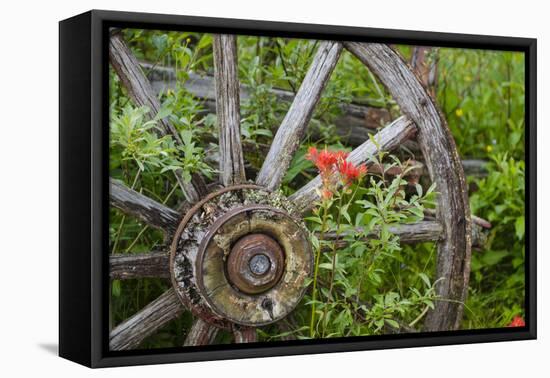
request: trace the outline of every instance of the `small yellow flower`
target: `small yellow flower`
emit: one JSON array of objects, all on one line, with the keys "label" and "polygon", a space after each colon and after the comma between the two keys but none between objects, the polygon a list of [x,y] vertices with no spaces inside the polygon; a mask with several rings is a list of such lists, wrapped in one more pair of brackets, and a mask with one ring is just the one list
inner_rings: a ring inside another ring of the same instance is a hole
[{"label": "small yellow flower", "polygon": [[458,118],[459,116],[459,118],[463,116],[464,113],[462,109],[461,108],[457,108],[459,109],[456,109],[455,113]]},{"label": "small yellow flower", "polygon": [[191,38],[188,37],[186,40],[186,41],[188,45],[191,41]]},{"label": "small yellow flower", "polygon": [[486,151],[489,153],[493,151],[493,147],[491,145],[487,145],[486,147]]}]

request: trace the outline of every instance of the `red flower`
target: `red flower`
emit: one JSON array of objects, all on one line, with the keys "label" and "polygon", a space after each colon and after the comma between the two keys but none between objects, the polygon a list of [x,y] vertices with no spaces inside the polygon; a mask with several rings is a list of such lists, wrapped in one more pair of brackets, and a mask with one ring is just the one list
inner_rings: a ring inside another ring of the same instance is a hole
[{"label": "red flower", "polygon": [[320,172],[322,176],[330,175],[334,169],[339,160],[343,160],[347,157],[347,153],[340,151],[330,151],[326,149],[319,151],[314,147],[310,147],[306,156],[306,159],[312,161],[316,166]]},{"label": "red flower", "polygon": [[315,160],[316,162],[318,156],[318,152],[317,148],[313,147],[309,147],[308,152],[306,155],[306,160],[309,160],[315,163]]},{"label": "red flower", "polygon": [[513,318],[512,322],[507,325],[507,327],[523,327],[525,326],[525,322],[523,318],[522,317],[518,315]]},{"label": "red flower", "polygon": [[349,154],[344,151],[330,151],[326,149],[319,151],[314,147],[310,147],[305,159],[312,161],[319,171],[322,179],[323,187],[321,191],[321,195],[323,199],[327,199],[331,198],[338,185],[340,179],[344,185],[348,186],[366,174],[367,169],[364,164],[358,167],[346,160]]},{"label": "red flower", "polygon": [[345,185],[351,185],[355,181],[361,178],[367,173],[367,169],[365,165],[356,166],[352,163],[345,160],[341,160],[338,165],[338,169]]},{"label": "red flower", "polygon": [[329,199],[333,197],[333,193],[330,189],[324,188],[321,191],[321,197],[324,199]]}]

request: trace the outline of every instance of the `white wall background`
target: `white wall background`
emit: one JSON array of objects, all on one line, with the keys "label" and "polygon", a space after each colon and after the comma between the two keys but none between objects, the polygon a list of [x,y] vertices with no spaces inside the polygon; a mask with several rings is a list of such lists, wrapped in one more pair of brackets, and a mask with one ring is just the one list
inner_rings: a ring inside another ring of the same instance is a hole
[{"label": "white wall background", "polygon": [[[550,186],[547,168],[550,164],[550,157],[544,147],[550,142],[549,132],[545,127],[548,121],[550,28],[545,2],[532,0],[487,2],[476,0],[434,1],[380,0],[370,1],[334,0],[330,1],[260,0],[130,1],[83,0],[57,4],[49,1],[6,0],[1,4],[0,85],[0,221],[2,225],[0,248],[0,377],[37,376],[77,377],[84,376],[150,377],[169,376],[191,377],[206,376],[229,377],[356,377],[360,376],[441,377],[485,376],[498,377],[543,376],[549,372],[550,342],[548,289],[550,270],[548,254],[550,242],[546,233],[550,204],[547,196]],[[538,38],[538,69],[539,201],[538,215],[539,235],[539,341],[531,341],[302,356],[95,370],[86,369],[56,356],[57,333],[58,161],[58,21],[93,8],[280,21],[335,24],[357,26],[530,37]]]}]

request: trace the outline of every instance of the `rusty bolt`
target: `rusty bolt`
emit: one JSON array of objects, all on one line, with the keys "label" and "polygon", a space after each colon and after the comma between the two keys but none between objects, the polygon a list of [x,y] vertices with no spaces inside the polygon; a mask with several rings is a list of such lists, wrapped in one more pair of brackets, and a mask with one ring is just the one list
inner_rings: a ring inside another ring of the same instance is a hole
[{"label": "rusty bolt", "polygon": [[246,235],[238,240],[231,250],[226,263],[227,278],[237,289],[247,294],[258,294],[266,291],[275,286],[281,277],[284,270],[284,252],[276,240],[265,234],[258,233]]},{"label": "rusty bolt", "polygon": [[269,269],[271,264],[269,258],[265,255],[260,253],[260,254],[253,255],[249,262],[249,268],[252,273],[256,275],[261,276],[267,273]]}]

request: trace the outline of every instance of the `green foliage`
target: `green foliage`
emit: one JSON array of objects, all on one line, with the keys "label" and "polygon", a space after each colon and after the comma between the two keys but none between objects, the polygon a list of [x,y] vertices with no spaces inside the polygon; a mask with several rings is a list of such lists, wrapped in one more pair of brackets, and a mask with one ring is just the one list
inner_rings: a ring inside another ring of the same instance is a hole
[{"label": "green foliage", "polygon": [[439,71],[438,102],[446,115],[461,156],[489,157],[493,153],[506,153],[517,159],[524,159],[524,108],[525,104],[524,67],[525,58],[523,53],[490,51],[486,50],[443,49],[439,50]]},{"label": "green foliage", "polygon": [[145,122],[145,117],[149,114],[149,109],[145,107],[139,108],[134,108],[127,104],[120,114],[112,111],[110,142],[111,158],[110,160],[112,169],[130,162],[134,162],[142,173],[146,168],[150,171],[161,170],[161,173],[168,169],[181,169],[183,166],[177,158],[177,149],[172,140],[169,136],[157,137],[156,133],[161,132],[158,128],[156,118]]},{"label": "green foliage", "polygon": [[[472,211],[489,220],[492,224],[485,251],[472,254],[472,271],[470,287],[472,294],[468,303],[471,308],[481,308],[476,319],[466,314],[466,327],[479,327],[476,321],[484,323],[489,319],[494,319],[495,326],[506,326],[515,315],[523,314],[525,283],[525,272],[524,268],[525,254],[525,165],[524,161],[517,161],[506,154],[493,156],[489,168],[489,174],[487,178],[475,180],[479,188],[471,197],[471,203]],[[497,269],[505,273],[499,274],[492,273]]]},{"label": "green foliage", "polygon": [[[403,178],[409,168],[405,157],[382,154],[370,158],[386,172],[393,167],[401,167],[402,175],[394,176],[370,174],[359,184],[338,192],[307,218],[314,248],[319,256],[315,299],[310,291],[287,322],[284,330],[276,324],[258,330],[261,340],[276,340],[292,335],[299,338],[368,335],[419,330],[427,312],[439,299],[434,293],[436,244],[402,245],[393,231],[400,224],[422,221],[425,208],[434,208],[436,189],[427,184],[411,186]],[[428,59],[438,64],[436,99],[445,115],[462,157],[491,159],[487,178],[469,178],[472,212],[492,222],[486,250],[472,252],[472,272],[463,328],[502,327],[524,310],[525,175],[524,150],[524,57],[522,53],[440,48],[432,51]],[[175,209],[184,198],[173,173],[177,170],[188,182],[196,172],[212,184],[217,167],[210,158],[217,150],[217,128],[215,115],[206,113],[205,104],[186,90],[185,83],[197,75],[213,75],[211,34],[125,29],[123,35],[138,60],[151,63],[148,67],[167,66],[175,68],[177,80],[159,94],[161,109],[158,116],[133,104],[114,72],[110,70],[110,176],[124,181],[129,187]],[[263,157],[290,105],[274,93],[281,90],[293,94],[299,89],[319,43],[311,40],[238,36],[240,82],[248,88],[241,100],[241,129],[246,159],[254,170],[263,164]],[[288,196],[318,174],[313,164],[305,158],[308,146],[314,145],[349,151],[337,135],[335,121],[342,113],[342,104],[353,103],[386,108],[394,119],[399,113],[398,106],[374,75],[349,52],[344,50],[311,120],[307,134],[294,157],[283,181],[282,192]],[[138,253],[164,248],[164,235],[115,209],[110,209],[110,250],[115,253]],[[114,326],[157,297],[171,285],[165,279],[112,280],[111,313]],[[143,346],[149,348],[181,345],[192,320],[187,313],[146,340]],[[177,144],[173,137],[162,133],[161,118],[174,125],[183,143]],[[412,51],[410,46],[396,46],[407,59]],[[230,342],[229,334],[220,334],[219,342]],[[330,233],[345,247],[325,237]],[[152,68],[145,68],[144,73],[149,76]]]},{"label": "green foliage", "polygon": [[[402,173],[389,182],[371,175],[365,184],[337,191],[333,198],[325,198],[307,219],[316,255],[316,269],[313,281],[313,296],[305,299],[312,308],[309,333],[303,333],[301,337],[337,337],[353,335],[366,335],[387,332],[387,327],[398,329],[407,324],[406,329],[412,328],[426,313],[428,308],[434,308],[435,291],[432,283],[424,271],[409,277],[407,291],[396,292],[395,282],[384,279],[394,267],[397,257],[401,252],[399,237],[392,232],[392,228],[403,223],[422,221],[424,206],[433,206],[434,186],[424,193],[421,187],[417,185],[417,193],[408,197],[404,189],[408,183],[402,178],[409,168],[393,156],[387,157],[382,153],[370,159],[383,168],[383,177],[393,166],[401,168]],[[338,240],[347,241],[344,247],[338,246]],[[335,239],[324,237],[329,234],[336,235]],[[391,162],[385,164],[386,157]],[[396,270],[401,272],[401,265]]]}]

